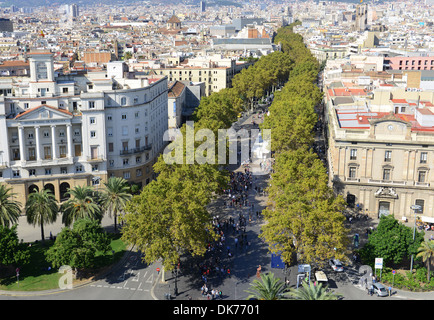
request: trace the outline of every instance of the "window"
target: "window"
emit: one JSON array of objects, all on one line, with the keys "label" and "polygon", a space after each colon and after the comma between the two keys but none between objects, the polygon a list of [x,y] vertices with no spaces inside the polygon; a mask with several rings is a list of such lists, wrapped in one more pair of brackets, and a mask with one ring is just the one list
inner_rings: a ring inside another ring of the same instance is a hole
[{"label": "window", "polygon": [[90,120],[90,124],[95,124],[96,122],[96,118],[95,117],[91,117]]},{"label": "window", "polygon": [[92,170],[93,172],[98,171],[98,165],[92,165]]},{"label": "window", "polygon": [[424,200],[422,199],[416,199],[415,201],[415,205],[417,205],[421,207],[419,210],[415,210],[415,213],[423,213],[424,211]]},{"label": "window", "polygon": [[112,121],[112,115],[108,115],[107,118],[108,121]]},{"label": "window", "polygon": [[29,107],[29,103],[24,103],[24,109],[28,109]]},{"label": "window", "polygon": [[34,169],[29,169],[28,172],[29,172],[29,176],[35,176],[36,174],[36,170]]},{"label": "window", "polygon": [[139,112],[137,112],[139,111],[135,112],[135,118],[139,118]]},{"label": "window", "polygon": [[91,131],[90,134],[91,138],[95,138],[96,136],[96,131]]},{"label": "window", "polygon": [[67,167],[61,167],[60,169],[60,173],[63,174],[67,174]]},{"label": "window", "polygon": [[28,136],[29,139],[33,139],[34,138],[34,134],[33,133],[29,133]]},{"label": "window", "polygon": [[51,159],[51,147],[47,146],[44,146],[44,159]]},{"label": "window", "polygon": [[136,157],[136,163],[141,163],[141,157]]},{"label": "window", "polygon": [[421,152],[420,159],[420,163],[427,163],[427,152]]},{"label": "window", "polygon": [[387,169],[383,169],[383,180],[387,180],[386,181],[391,179],[391,169],[385,168]]},{"label": "window", "polygon": [[128,126],[123,126],[122,129],[122,135],[128,135]]},{"label": "window", "polygon": [[385,152],[385,157],[384,161],[386,162],[390,162],[391,160],[392,151],[388,151],[390,150],[386,151]]},{"label": "window", "polygon": [[60,158],[64,158],[66,157],[67,149],[66,151],[66,146],[62,145],[60,146],[59,147],[59,152]]},{"label": "window", "polygon": [[420,170],[418,173],[418,182],[421,183],[425,183],[426,179],[426,177],[427,171],[423,170]]},{"label": "window", "polygon": [[138,177],[142,176],[142,170],[141,169],[137,169],[136,172],[136,177]]},{"label": "window", "polygon": [[109,143],[108,145],[108,149],[110,149],[107,151],[112,152],[114,151],[114,144],[113,143]]},{"label": "window", "polygon": [[356,167],[350,167],[349,170],[349,178],[354,179],[356,178]]},{"label": "window", "polygon": [[114,160],[109,160],[109,166],[112,167],[114,166]]},{"label": "window", "polygon": [[95,101],[89,101],[88,104],[89,109],[94,109],[95,107]]},{"label": "window", "polygon": [[108,137],[112,137],[113,135],[113,128],[107,128],[107,133]]},{"label": "window", "polygon": [[122,114],[121,117],[122,120],[126,120],[127,119],[127,115],[126,114]]},{"label": "window", "polygon": [[79,166],[75,166],[77,167],[75,168],[77,173],[82,172],[83,172],[83,166],[81,165],[77,165]]},{"label": "window", "polygon": [[49,132],[48,131],[44,131],[43,134],[43,135],[45,138],[49,138]]},{"label": "window", "polygon": [[124,106],[126,105],[126,97],[122,97],[121,100],[121,105]]},{"label": "window", "polygon": [[350,152],[350,160],[356,160],[357,158],[357,149],[351,149]]},{"label": "window", "polygon": [[67,88],[62,88],[63,93],[68,93],[68,88],[66,87]]},{"label": "window", "polygon": [[52,173],[52,172],[51,168],[46,168],[45,171],[45,175],[51,175]]},{"label": "window", "polygon": [[15,178],[20,177],[20,170],[13,170],[13,177]]},{"label": "window", "polygon": [[130,177],[130,172],[124,172],[123,175],[124,179],[129,179]]},{"label": "window", "polygon": [[123,160],[123,165],[125,166],[129,164],[129,160],[130,159],[126,158],[124,159]]},{"label": "window", "polygon": [[80,136],[80,129],[74,129],[74,136]]}]

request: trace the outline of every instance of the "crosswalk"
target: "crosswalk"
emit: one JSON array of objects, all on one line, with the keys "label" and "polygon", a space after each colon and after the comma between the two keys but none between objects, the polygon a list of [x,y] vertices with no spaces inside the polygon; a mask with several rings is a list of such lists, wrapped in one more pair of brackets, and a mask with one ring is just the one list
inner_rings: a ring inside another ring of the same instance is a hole
[{"label": "crosswalk", "polygon": [[107,289],[124,290],[137,291],[150,292],[158,277],[157,271],[149,266],[144,265],[142,261],[142,255],[137,252],[131,254],[127,260],[125,265],[116,273],[106,279],[96,283],[90,284],[91,288]]}]

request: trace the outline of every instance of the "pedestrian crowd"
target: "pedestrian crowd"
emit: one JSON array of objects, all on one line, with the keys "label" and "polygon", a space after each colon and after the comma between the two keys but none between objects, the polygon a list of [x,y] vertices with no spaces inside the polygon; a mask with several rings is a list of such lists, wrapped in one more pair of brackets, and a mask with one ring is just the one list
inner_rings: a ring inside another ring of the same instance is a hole
[{"label": "pedestrian crowd", "polygon": [[255,179],[251,174],[248,168],[245,168],[244,172],[231,172],[228,187],[223,190],[223,195],[227,208],[233,208],[233,214],[227,217],[215,216],[212,221],[213,231],[216,240],[208,242],[204,259],[200,261],[197,265],[202,281],[201,293],[203,298],[212,299],[222,298],[222,291],[218,289],[214,288],[213,284],[221,283],[224,278],[230,278],[233,264],[233,257],[238,254],[247,253],[251,244],[246,229],[249,223],[259,219],[260,215],[260,211],[255,211],[255,204],[248,199],[249,191],[253,191]]}]

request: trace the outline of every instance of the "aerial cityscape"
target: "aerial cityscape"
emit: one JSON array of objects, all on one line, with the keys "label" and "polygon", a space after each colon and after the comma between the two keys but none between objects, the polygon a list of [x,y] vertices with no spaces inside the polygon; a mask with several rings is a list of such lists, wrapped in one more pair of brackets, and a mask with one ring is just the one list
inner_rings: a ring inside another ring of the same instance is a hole
[{"label": "aerial cityscape", "polygon": [[434,300],[434,0],[249,1],[231,0],[90,1],[8,0],[0,2],[0,300],[158,300],[171,306],[166,314],[203,317],[219,315],[265,316],[259,300]]}]

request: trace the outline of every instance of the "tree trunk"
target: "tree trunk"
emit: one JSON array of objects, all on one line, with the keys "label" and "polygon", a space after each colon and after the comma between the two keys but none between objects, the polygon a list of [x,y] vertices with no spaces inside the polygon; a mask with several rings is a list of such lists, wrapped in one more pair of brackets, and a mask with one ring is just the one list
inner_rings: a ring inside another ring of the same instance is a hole
[{"label": "tree trunk", "polygon": [[45,238],[44,233],[43,223],[41,223],[41,232],[42,244],[46,243],[45,242]]},{"label": "tree trunk", "polygon": [[116,234],[117,230],[117,213],[115,212],[113,213],[114,217],[114,231]]}]

